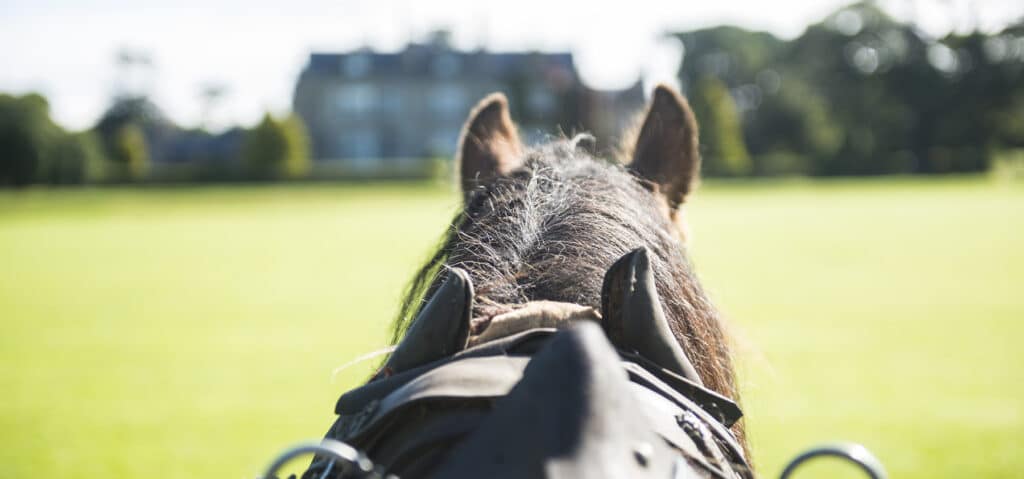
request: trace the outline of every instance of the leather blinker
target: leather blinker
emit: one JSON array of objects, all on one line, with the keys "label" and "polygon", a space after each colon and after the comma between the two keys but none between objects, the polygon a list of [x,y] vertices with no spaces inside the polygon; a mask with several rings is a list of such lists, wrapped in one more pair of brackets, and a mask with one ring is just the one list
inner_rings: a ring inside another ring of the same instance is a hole
[{"label": "leather blinker", "polygon": [[659,366],[682,376],[699,385],[703,384],[698,374],[682,348],[675,339],[660,303],[648,249],[641,247],[627,254],[615,262],[606,273],[602,288],[602,325],[611,342],[622,349],[635,351]]},{"label": "leather blinker", "polygon": [[469,332],[469,323],[473,299],[473,288],[470,278],[464,270],[457,268],[448,268],[446,278],[409,327],[404,337],[385,364],[385,370],[396,373],[447,357],[466,348]]}]

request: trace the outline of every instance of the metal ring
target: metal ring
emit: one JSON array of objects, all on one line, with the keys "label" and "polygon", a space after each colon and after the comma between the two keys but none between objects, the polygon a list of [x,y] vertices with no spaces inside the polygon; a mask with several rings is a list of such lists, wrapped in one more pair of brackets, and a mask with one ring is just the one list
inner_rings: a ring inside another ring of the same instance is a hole
[{"label": "metal ring", "polygon": [[276,479],[278,470],[287,462],[299,456],[306,454],[318,454],[330,457],[335,461],[340,461],[354,467],[356,472],[360,472],[369,477],[374,477],[374,467],[371,460],[354,448],[342,442],[330,439],[325,439],[318,443],[303,443],[295,446],[280,454],[270,465],[261,477],[263,479]]},{"label": "metal ring", "polygon": [[814,447],[802,453],[790,461],[780,475],[780,479],[786,479],[801,465],[805,462],[816,457],[825,456],[831,456],[844,459],[855,464],[872,479],[887,479],[887,474],[881,462],[864,446],[856,443],[835,443],[833,444],[825,444]]}]

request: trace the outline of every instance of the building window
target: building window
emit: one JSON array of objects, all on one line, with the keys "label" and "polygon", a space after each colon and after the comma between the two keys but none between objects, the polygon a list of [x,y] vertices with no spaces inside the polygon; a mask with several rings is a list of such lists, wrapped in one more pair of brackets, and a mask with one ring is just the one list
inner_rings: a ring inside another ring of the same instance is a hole
[{"label": "building window", "polygon": [[461,65],[461,61],[455,54],[449,53],[444,53],[436,56],[431,63],[431,69],[433,74],[440,78],[446,78],[454,76],[459,72]]},{"label": "building window", "polygon": [[468,107],[467,102],[466,95],[462,88],[456,85],[442,85],[433,88],[431,94],[430,103],[432,111],[437,114],[447,117],[461,117],[465,112]]},{"label": "building window", "polygon": [[398,88],[385,92],[380,95],[380,109],[387,114],[394,116],[398,116],[404,113],[403,108],[402,91]]},{"label": "building window", "polygon": [[334,94],[334,101],[338,111],[343,114],[350,114],[355,115],[368,113],[373,110],[378,101],[378,93],[374,86],[367,84],[351,84],[338,88]]},{"label": "building window", "polygon": [[553,113],[556,107],[556,99],[550,90],[540,87],[533,87],[527,95],[527,107],[533,116],[545,116]]},{"label": "building window", "polygon": [[365,76],[369,73],[371,65],[371,58],[366,53],[356,53],[345,57],[342,65],[343,73],[350,78],[357,78]]},{"label": "building window", "polygon": [[380,157],[380,142],[376,131],[368,128],[358,128],[345,131],[341,135],[341,152],[344,158],[358,158],[365,159],[370,158],[375,159]]},{"label": "building window", "polygon": [[452,156],[455,152],[456,146],[460,132],[460,128],[456,125],[436,130],[431,134],[428,143],[428,154],[432,156],[441,157],[445,157]]}]

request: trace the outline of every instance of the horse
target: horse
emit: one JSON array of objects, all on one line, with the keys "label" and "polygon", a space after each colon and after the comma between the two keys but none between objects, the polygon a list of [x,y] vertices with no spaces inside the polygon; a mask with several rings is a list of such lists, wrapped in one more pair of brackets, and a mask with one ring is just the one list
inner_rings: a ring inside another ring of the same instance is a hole
[{"label": "horse", "polygon": [[[473,108],[461,132],[455,162],[462,205],[433,254],[411,280],[394,326],[394,350],[367,384],[342,396],[336,407],[339,418],[325,436],[372,451],[351,464],[376,463],[401,476],[467,477],[471,476],[622,477],[653,470],[674,471],[675,477],[754,477],[740,414],[727,326],[700,284],[687,257],[686,207],[699,182],[700,162],[698,125],[686,99],[669,86],[659,85],[618,153],[608,160],[589,152],[591,136],[560,137],[539,145],[525,146],[511,117],[508,100],[500,92],[487,96]],[[321,450],[306,473],[307,477],[356,477],[357,465],[343,470]],[[651,418],[646,409],[672,411],[668,421]]]}]

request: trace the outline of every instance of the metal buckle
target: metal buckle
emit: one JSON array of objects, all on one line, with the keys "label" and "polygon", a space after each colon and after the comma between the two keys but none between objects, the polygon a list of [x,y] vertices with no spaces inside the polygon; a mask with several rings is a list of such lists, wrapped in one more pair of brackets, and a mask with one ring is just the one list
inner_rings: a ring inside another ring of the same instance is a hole
[{"label": "metal buckle", "polygon": [[393,476],[383,476],[381,472],[375,468],[371,460],[364,454],[352,447],[342,442],[330,439],[325,439],[318,443],[304,443],[293,447],[280,454],[267,468],[261,479],[277,479],[276,473],[287,462],[297,457],[307,454],[324,455],[330,460],[319,475],[319,479],[326,479],[333,471],[335,463],[339,463],[344,468],[342,472],[349,475],[343,476],[365,479],[386,479],[393,478]]},{"label": "metal buckle", "polygon": [[780,479],[787,479],[801,465],[805,462],[816,457],[831,456],[843,459],[856,465],[872,479],[887,479],[887,474],[881,462],[863,445],[855,443],[833,443],[816,446],[802,453],[790,461],[780,475]]}]

